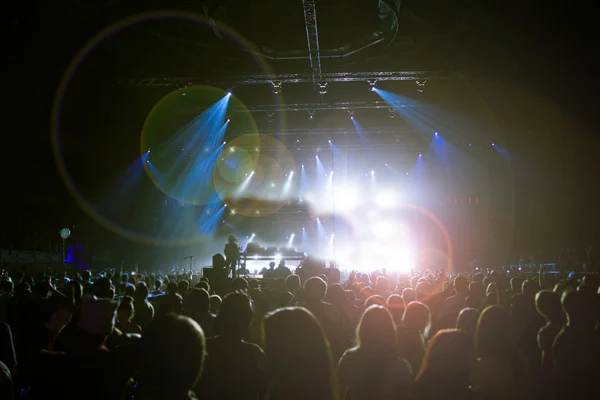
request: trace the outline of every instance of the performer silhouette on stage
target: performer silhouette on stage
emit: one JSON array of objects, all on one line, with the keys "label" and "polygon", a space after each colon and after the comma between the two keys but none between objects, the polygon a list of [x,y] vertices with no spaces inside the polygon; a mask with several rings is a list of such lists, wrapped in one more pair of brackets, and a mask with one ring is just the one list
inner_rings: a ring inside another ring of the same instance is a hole
[{"label": "performer silhouette on stage", "polygon": [[226,267],[228,271],[230,270],[232,274],[232,278],[236,277],[237,270],[236,269],[237,265],[240,255],[240,248],[237,243],[237,239],[232,235],[228,237],[228,242],[225,246],[224,251],[226,259]]}]

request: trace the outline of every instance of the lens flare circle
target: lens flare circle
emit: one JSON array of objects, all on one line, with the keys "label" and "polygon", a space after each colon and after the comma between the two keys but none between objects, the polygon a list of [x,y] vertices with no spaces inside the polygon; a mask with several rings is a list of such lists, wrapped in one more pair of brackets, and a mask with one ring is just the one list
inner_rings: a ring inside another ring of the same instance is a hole
[{"label": "lens flare circle", "polygon": [[[249,42],[233,29],[220,22],[210,21],[201,15],[189,12],[179,11],[151,11],[126,18],[118,21],[102,30],[84,45],[73,58],[64,72],[54,95],[51,118],[51,142],[54,160],[60,175],[68,191],[80,208],[96,222],[105,228],[121,236],[137,242],[148,244],[179,245],[191,244],[203,239],[203,236],[187,236],[183,238],[163,238],[144,232],[137,232],[126,227],[121,226],[100,213],[94,206],[80,191],[75,183],[64,159],[61,136],[61,126],[63,115],[63,108],[70,85],[79,69],[90,54],[100,45],[131,27],[150,22],[173,20],[179,21],[181,20],[199,24],[218,30],[221,35],[235,42],[240,46],[250,51],[256,47]],[[266,74],[272,74],[272,71],[264,59],[251,52],[247,52]]]},{"label": "lens flare circle", "polygon": [[[296,162],[291,152],[282,142],[272,136],[259,134],[249,134],[237,138],[228,143],[229,147],[246,155],[243,162],[235,173],[236,177],[243,178],[241,183],[238,179],[231,179],[229,171],[223,172],[223,168],[215,168],[213,180],[216,190],[225,202],[232,203],[236,210],[236,214],[251,217],[260,217],[272,214],[282,208],[293,194],[287,193],[284,188],[290,172],[296,173]],[[231,151],[225,148],[222,153],[224,158]],[[240,192],[240,185],[244,185],[243,190]],[[247,183],[246,180],[252,174],[251,178]]]}]

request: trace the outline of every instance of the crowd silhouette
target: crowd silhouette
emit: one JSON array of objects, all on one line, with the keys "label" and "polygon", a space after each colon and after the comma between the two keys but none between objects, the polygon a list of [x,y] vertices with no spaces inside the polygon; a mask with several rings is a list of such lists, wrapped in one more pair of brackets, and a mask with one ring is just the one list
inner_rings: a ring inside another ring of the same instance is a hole
[{"label": "crowd silhouette", "polygon": [[159,274],[102,272],[94,276],[85,270],[69,278],[27,273],[19,268],[0,280],[0,399],[325,399],[551,399],[600,398],[600,275],[577,276],[544,273],[488,272],[458,274],[427,270],[407,275],[378,271],[369,273],[351,272],[340,282],[330,282],[326,273],[302,279],[287,268],[260,279],[226,278],[213,282],[197,273]]}]

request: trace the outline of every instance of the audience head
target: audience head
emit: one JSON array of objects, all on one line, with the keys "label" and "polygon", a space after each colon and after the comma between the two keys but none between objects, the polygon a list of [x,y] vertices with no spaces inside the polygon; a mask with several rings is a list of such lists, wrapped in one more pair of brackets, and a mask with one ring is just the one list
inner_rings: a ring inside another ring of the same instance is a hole
[{"label": "audience head", "polygon": [[411,302],[416,301],[416,296],[415,291],[411,288],[405,288],[402,293],[402,297],[405,303],[405,304],[409,304]]},{"label": "audience head", "polygon": [[246,335],[253,317],[253,311],[249,297],[246,293],[240,292],[236,292],[226,295],[223,299],[219,313],[216,321],[222,331],[222,335],[233,339],[240,340]]},{"label": "audience head", "polygon": [[548,321],[558,321],[562,320],[562,314],[563,314],[560,296],[552,291],[548,290],[542,290],[537,293],[535,297],[535,304],[538,312],[542,317]]},{"label": "audience head", "polygon": [[502,308],[497,306],[488,306],[481,314],[478,321],[476,335],[476,341],[477,353],[479,357],[494,357],[507,355],[514,345],[511,333],[511,321],[508,312]]},{"label": "audience head", "polygon": [[381,306],[386,307],[387,305],[386,299],[382,296],[378,295],[371,295],[365,302],[365,309],[369,308],[370,306],[377,305]]},{"label": "audience head", "polygon": [[579,291],[565,291],[561,300],[563,309],[567,315],[568,325],[573,326],[587,327],[593,329],[595,321],[596,314],[595,310],[596,306],[596,295],[592,293]]},{"label": "audience head", "polygon": [[191,292],[186,303],[186,310],[187,308],[188,300],[194,311],[199,312],[209,312],[210,306],[210,296],[208,292],[204,289],[200,289],[194,288]]},{"label": "audience head", "polygon": [[186,393],[195,386],[201,374],[205,353],[205,340],[203,331],[195,321],[187,317],[172,314],[168,314],[154,319],[145,330],[140,343],[142,360],[142,366],[140,380],[140,385],[146,385],[153,388],[159,394],[165,393],[172,394],[172,398],[177,398],[176,394]]},{"label": "audience head", "polygon": [[463,308],[460,312],[457,318],[456,328],[463,331],[473,340],[475,337],[477,327],[478,319],[480,315],[479,310],[472,308]]},{"label": "audience head", "polygon": [[92,294],[97,297],[100,298],[112,299],[114,296],[114,287],[109,279],[105,277],[101,277],[94,282],[92,289]]},{"label": "audience head", "polygon": [[326,293],[327,285],[325,281],[319,277],[310,277],[304,284],[304,293],[309,299],[314,300],[322,300]]},{"label": "audience head", "polygon": [[419,383],[428,384],[427,390],[445,392],[447,398],[452,398],[458,394],[452,390],[455,388],[467,392],[469,384],[469,377],[472,354],[471,345],[467,334],[461,330],[451,329],[447,329],[438,331],[429,343],[428,348],[420,369],[415,380]]},{"label": "audience head", "polygon": [[235,291],[244,291],[244,292],[248,290],[248,283],[246,279],[238,277],[239,278],[235,278],[232,282],[232,290]]},{"label": "audience head", "polygon": [[137,283],[135,293],[135,298],[137,299],[144,300],[148,299],[149,291],[148,287],[144,281],[141,281]]},{"label": "audience head", "polygon": [[373,353],[384,354],[394,357],[397,353],[396,330],[392,317],[388,310],[384,307],[379,305],[373,305],[366,309],[362,316],[357,328],[356,339],[356,347],[362,351]]},{"label": "audience head", "polygon": [[459,275],[454,278],[454,282],[453,283],[456,294],[462,296],[466,296],[468,292],[468,288],[469,288],[467,279],[463,276]]},{"label": "audience head", "polygon": [[394,294],[388,297],[387,302],[388,309],[396,325],[401,325],[405,309],[405,304],[403,299],[399,294]]},{"label": "audience head", "polygon": [[222,301],[221,297],[217,295],[211,295],[210,298],[210,312],[216,315],[219,313]]},{"label": "audience head", "polygon": [[346,296],[345,292],[343,288],[340,284],[332,284],[327,287],[326,296],[327,301],[334,306],[338,307],[344,305],[346,302]]},{"label": "audience head", "polygon": [[530,279],[523,282],[522,287],[522,294],[527,298],[533,299],[538,291],[539,287],[538,283],[534,280]]},{"label": "audience head", "polygon": [[295,294],[297,291],[301,286],[301,281],[299,276],[294,274],[287,276],[285,283],[286,283],[286,287],[289,292],[293,294]]},{"label": "audience head", "polygon": [[189,289],[189,282],[186,280],[182,280],[178,283],[177,287],[177,291],[181,296],[185,296],[187,293]]},{"label": "audience head", "polygon": [[121,301],[117,310],[117,316],[119,323],[124,323],[131,322],[134,316],[134,309],[133,298],[129,296],[124,296]]},{"label": "audience head", "polygon": [[268,372],[273,386],[275,398],[290,399],[337,399],[337,380],[329,345],[321,327],[314,316],[307,309],[296,307],[290,307],[277,310],[267,315],[263,322],[265,352],[267,356]]},{"label": "audience head", "polygon": [[425,334],[426,335],[428,331],[430,324],[430,311],[428,307],[424,304],[419,302],[413,301],[407,305],[403,318],[403,325],[410,329],[416,330]]}]

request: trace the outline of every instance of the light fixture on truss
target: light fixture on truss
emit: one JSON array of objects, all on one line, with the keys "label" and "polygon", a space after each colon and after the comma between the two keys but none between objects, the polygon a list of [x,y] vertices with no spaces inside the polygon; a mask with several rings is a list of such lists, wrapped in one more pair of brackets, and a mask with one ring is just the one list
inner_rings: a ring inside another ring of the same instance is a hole
[{"label": "light fixture on truss", "polygon": [[319,93],[322,95],[325,95],[327,92],[328,83],[326,82],[319,82],[318,85],[319,89]]},{"label": "light fixture on truss", "polygon": [[282,90],[282,85],[281,81],[271,81],[272,87],[273,85],[272,91],[274,95],[280,94]]}]

